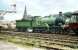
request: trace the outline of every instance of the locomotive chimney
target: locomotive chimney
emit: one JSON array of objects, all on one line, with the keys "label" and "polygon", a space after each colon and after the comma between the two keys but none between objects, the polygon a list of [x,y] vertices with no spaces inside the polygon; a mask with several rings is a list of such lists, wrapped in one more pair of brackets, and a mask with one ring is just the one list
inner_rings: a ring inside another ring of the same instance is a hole
[{"label": "locomotive chimney", "polygon": [[59,12],[59,16],[62,16],[63,15],[62,12]]}]

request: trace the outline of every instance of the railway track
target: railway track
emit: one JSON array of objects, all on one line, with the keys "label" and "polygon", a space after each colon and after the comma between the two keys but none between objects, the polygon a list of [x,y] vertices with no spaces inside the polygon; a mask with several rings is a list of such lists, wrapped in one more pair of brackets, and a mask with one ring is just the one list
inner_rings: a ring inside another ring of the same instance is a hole
[{"label": "railway track", "polygon": [[[16,34],[19,38],[20,39],[24,42],[31,45],[33,45],[41,47],[49,48],[49,49],[53,48],[59,50],[78,50],[78,37],[76,36],[67,35],[57,34],[53,34],[39,33],[32,33],[18,32],[11,32],[7,31],[9,32],[5,32],[5,35],[7,33],[9,35],[16,36]],[[24,40],[25,40],[26,41],[24,41]],[[18,42],[19,42],[19,41],[18,40]]]}]

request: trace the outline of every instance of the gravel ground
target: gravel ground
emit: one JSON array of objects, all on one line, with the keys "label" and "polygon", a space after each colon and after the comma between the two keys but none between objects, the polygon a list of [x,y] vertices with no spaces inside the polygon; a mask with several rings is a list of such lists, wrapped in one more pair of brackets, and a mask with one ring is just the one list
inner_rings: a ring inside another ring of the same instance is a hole
[{"label": "gravel ground", "polygon": [[[78,50],[78,36],[74,36],[74,35],[62,35],[62,34],[46,34],[47,33],[5,32],[0,34],[0,39],[2,39],[2,40],[8,40],[9,42],[12,42],[16,44],[28,45],[27,44],[32,46],[45,47],[45,48],[55,48],[55,50],[57,49],[57,50],[63,49],[63,50]],[[27,50],[29,50],[28,48]],[[38,50],[37,48],[36,50]],[[53,49],[51,49],[51,50],[53,50]],[[34,49],[35,50],[35,49]],[[48,49],[47,49],[48,50]],[[50,50],[50,49],[49,50]]]},{"label": "gravel ground", "polygon": [[26,47],[18,46],[14,44],[2,41],[0,41],[0,50],[45,50],[43,49],[32,47]]}]

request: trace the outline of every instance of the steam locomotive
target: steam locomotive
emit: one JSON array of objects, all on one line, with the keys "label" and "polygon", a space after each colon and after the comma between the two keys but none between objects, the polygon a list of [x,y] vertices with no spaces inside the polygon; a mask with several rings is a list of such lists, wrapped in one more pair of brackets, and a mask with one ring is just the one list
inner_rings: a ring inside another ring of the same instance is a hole
[{"label": "steam locomotive", "polygon": [[43,17],[37,16],[32,17],[28,18],[27,18],[24,20],[25,19],[21,20],[16,20],[16,27],[18,31],[22,31],[31,32],[51,32],[55,31],[56,32],[61,32],[59,31],[63,30],[61,26],[65,24],[65,21],[66,17],[62,15],[62,12],[59,12],[59,15],[57,15],[51,16],[53,15]]}]

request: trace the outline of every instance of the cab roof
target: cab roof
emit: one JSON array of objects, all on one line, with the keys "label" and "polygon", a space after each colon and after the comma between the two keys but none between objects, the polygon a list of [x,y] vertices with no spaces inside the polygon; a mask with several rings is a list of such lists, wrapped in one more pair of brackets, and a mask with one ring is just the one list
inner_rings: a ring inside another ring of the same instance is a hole
[{"label": "cab roof", "polygon": [[73,11],[72,15],[78,15],[78,11],[74,12]]}]

